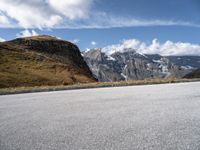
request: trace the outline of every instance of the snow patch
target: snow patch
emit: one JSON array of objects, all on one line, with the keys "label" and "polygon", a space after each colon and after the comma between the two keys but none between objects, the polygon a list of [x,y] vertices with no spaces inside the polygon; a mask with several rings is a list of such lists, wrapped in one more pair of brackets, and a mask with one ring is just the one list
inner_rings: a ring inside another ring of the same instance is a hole
[{"label": "snow patch", "polygon": [[149,58],[144,54],[139,52],[137,53],[146,58]]},{"label": "snow patch", "polygon": [[124,67],[125,70],[127,67],[127,63]]},{"label": "snow patch", "polygon": [[121,73],[121,76],[124,77],[125,80],[127,80],[127,76],[123,73]]},{"label": "snow patch", "polygon": [[147,70],[152,70],[150,69],[151,65],[152,64],[148,63],[145,65],[147,66]]},{"label": "snow patch", "polygon": [[90,51],[92,49],[87,48],[84,52],[86,53]]},{"label": "snow patch", "polygon": [[182,69],[196,69],[194,67],[187,65],[185,66],[181,66]]},{"label": "snow patch", "polygon": [[159,60],[153,60],[155,59],[151,60],[156,63],[163,63],[163,61]]},{"label": "snow patch", "polygon": [[115,61],[117,60],[109,55],[107,55],[107,60]]}]

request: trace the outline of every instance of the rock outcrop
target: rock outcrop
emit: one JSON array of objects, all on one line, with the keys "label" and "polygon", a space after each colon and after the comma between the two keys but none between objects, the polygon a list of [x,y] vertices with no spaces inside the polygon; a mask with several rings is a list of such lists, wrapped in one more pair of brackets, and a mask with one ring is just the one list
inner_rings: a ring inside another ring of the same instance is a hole
[{"label": "rock outcrop", "polygon": [[200,78],[200,69],[198,69],[184,76],[184,78],[192,79],[196,78]]},{"label": "rock outcrop", "polygon": [[[196,58],[196,62],[192,61],[192,63],[190,63],[190,61],[179,60],[182,59],[189,59],[190,56],[186,57],[175,57],[177,56],[171,57],[165,57],[158,55],[146,55],[137,53],[134,49],[124,50],[124,52],[117,52],[110,54],[109,55],[105,53],[100,49],[93,49],[82,53],[84,57],[84,58],[93,73],[99,80],[100,81],[109,81],[132,80],[140,80],[150,78],[163,78],[172,77],[181,78],[187,74],[192,71],[198,66],[200,66],[200,63],[197,61],[200,61],[200,57]],[[180,62],[185,62],[183,63]]]}]

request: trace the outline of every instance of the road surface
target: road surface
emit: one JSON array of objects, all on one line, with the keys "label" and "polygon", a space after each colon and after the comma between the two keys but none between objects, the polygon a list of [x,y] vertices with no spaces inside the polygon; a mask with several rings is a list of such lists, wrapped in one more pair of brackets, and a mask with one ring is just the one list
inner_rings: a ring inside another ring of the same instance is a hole
[{"label": "road surface", "polygon": [[78,90],[35,93],[0,96],[0,150],[135,150],[162,150],[185,150],[187,149],[196,150],[200,149],[200,82],[194,82],[192,83],[166,84],[162,85],[151,85],[109,88],[89,89]]}]

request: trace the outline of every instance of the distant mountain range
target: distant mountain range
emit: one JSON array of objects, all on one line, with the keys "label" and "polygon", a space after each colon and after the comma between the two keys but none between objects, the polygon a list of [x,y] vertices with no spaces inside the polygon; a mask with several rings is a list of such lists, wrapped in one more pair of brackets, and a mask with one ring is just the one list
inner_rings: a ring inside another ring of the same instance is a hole
[{"label": "distant mountain range", "polygon": [[56,39],[55,37],[47,36],[32,36],[34,37],[20,38],[10,41],[0,43],[0,88],[4,88],[24,86],[29,86],[62,85],[67,85],[71,84],[92,82],[96,81],[91,72],[89,68],[83,58],[77,46],[69,42],[62,40]]},{"label": "distant mountain range", "polygon": [[200,67],[200,56],[174,56],[148,55],[139,53],[133,49],[124,49],[124,51],[113,51],[113,53],[107,53],[99,49],[91,49],[86,51],[81,54],[77,46],[67,41],[61,40],[51,36],[43,35],[39,36],[35,36],[23,38],[18,38],[10,41],[0,42],[0,88],[36,86],[68,85],[80,83],[84,83],[100,81],[110,81],[133,80],[139,80],[151,78],[161,78],[174,77],[179,78],[186,77],[188,78],[199,77],[199,71],[194,71]]},{"label": "distant mountain range", "polygon": [[125,49],[124,52],[116,52],[109,54],[104,52],[100,49],[91,49],[82,53],[83,56],[95,77],[100,81],[109,81],[132,80],[140,80],[150,78],[163,78],[172,77],[181,78],[200,67],[200,56],[162,56],[157,54],[153,55],[140,54],[136,50],[132,49]]}]

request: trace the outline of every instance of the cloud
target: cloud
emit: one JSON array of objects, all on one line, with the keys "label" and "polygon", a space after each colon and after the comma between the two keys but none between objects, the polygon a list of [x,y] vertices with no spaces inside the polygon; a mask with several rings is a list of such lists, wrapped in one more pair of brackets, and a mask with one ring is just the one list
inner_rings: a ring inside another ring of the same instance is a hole
[{"label": "cloud", "polygon": [[68,40],[72,43],[77,44],[81,41],[79,39],[76,39],[72,40]]},{"label": "cloud", "polygon": [[4,15],[0,13],[0,27],[6,26],[10,26],[10,23],[7,17]]},{"label": "cloud", "polygon": [[0,42],[2,42],[6,41],[6,40],[0,37]]},{"label": "cloud", "polygon": [[75,39],[71,41],[72,43],[77,44],[81,41],[79,39]]},{"label": "cloud", "polygon": [[[3,17],[5,23],[6,19],[7,21],[12,22],[12,26],[16,27],[33,28],[52,28],[63,23],[61,21],[66,20],[64,21],[78,19],[87,17],[87,16],[92,0],[63,0],[58,2],[57,0],[25,0],[27,1],[21,0],[1,0],[0,2],[0,6],[1,18]],[[4,28],[9,26],[4,23]]]},{"label": "cloud", "polygon": [[[116,16],[108,14],[104,12],[96,12],[92,14],[91,14],[89,19],[85,20],[84,19],[81,23],[79,22],[73,22],[73,28],[104,28],[123,27],[129,27],[148,26],[187,26],[196,27],[200,27],[200,25],[195,23],[185,21],[171,20],[150,19],[146,19],[136,18],[129,16],[124,17],[122,16]],[[66,27],[67,25],[70,29],[70,23],[69,26],[66,24]]]},{"label": "cloud", "polygon": [[154,20],[148,19],[134,18],[131,16],[127,17],[119,16],[115,16],[102,11],[98,11],[92,7],[95,4],[96,0],[60,0],[59,2],[56,0],[0,0],[0,27],[12,27],[17,28],[21,27],[26,28],[40,28],[38,29],[47,28],[68,28],[72,29],[77,28],[101,28],[124,27],[147,26],[172,26],[176,25],[181,26],[185,26],[200,27],[200,25],[198,24],[185,21],[169,20],[158,20],[160,19]]},{"label": "cloud", "polygon": [[88,13],[89,13],[89,9],[92,2],[92,0],[63,0],[58,2],[57,0],[49,0],[46,2],[48,2],[50,6],[56,10],[58,14],[61,14],[70,19],[84,18],[87,17]]},{"label": "cloud", "polygon": [[119,44],[112,45],[104,47],[102,50],[104,52],[108,54],[109,55],[115,52],[123,52],[136,50],[138,53],[145,54],[159,54],[164,56],[177,55],[175,56],[186,55],[196,55],[200,56],[200,45],[196,44],[189,43],[177,42],[167,41],[163,43],[160,43],[157,39],[153,39],[151,43],[147,44],[149,43],[142,42],[136,39],[130,39],[128,40],[124,40]]},{"label": "cloud", "polygon": [[27,30],[24,30],[17,34],[16,37],[24,37],[37,36],[38,34],[35,30],[31,30],[25,29]]},{"label": "cloud", "polygon": [[37,28],[48,27],[52,27],[60,22],[61,18],[59,15],[55,14],[52,8],[46,4],[45,5],[45,1],[41,0],[25,0],[27,1],[21,0],[1,0],[0,3],[0,10],[4,15],[6,18],[5,14],[8,16],[7,19],[11,18],[12,24],[14,26],[28,28],[34,27]]},{"label": "cloud", "polygon": [[149,19],[140,19],[132,17],[128,17],[118,16],[111,15],[104,12],[97,12],[95,11],[91,13],[90,14],[87,18],[81,20],[74,20],[72,21],[68,20],[63,22],[63,24],[57,26],[56,28],[68,28],[72,29],[89,28],[93,28],[97,29],[106,28],[125,27],[129,27],[154,26],[181,26],[196,27],[200,27],[200,25],[196,23],[184,21],[170,20]]},{"label": "cloud", "polygon": [[95,41],[91,41],[91,45],[94,46],[97,44]]}]

